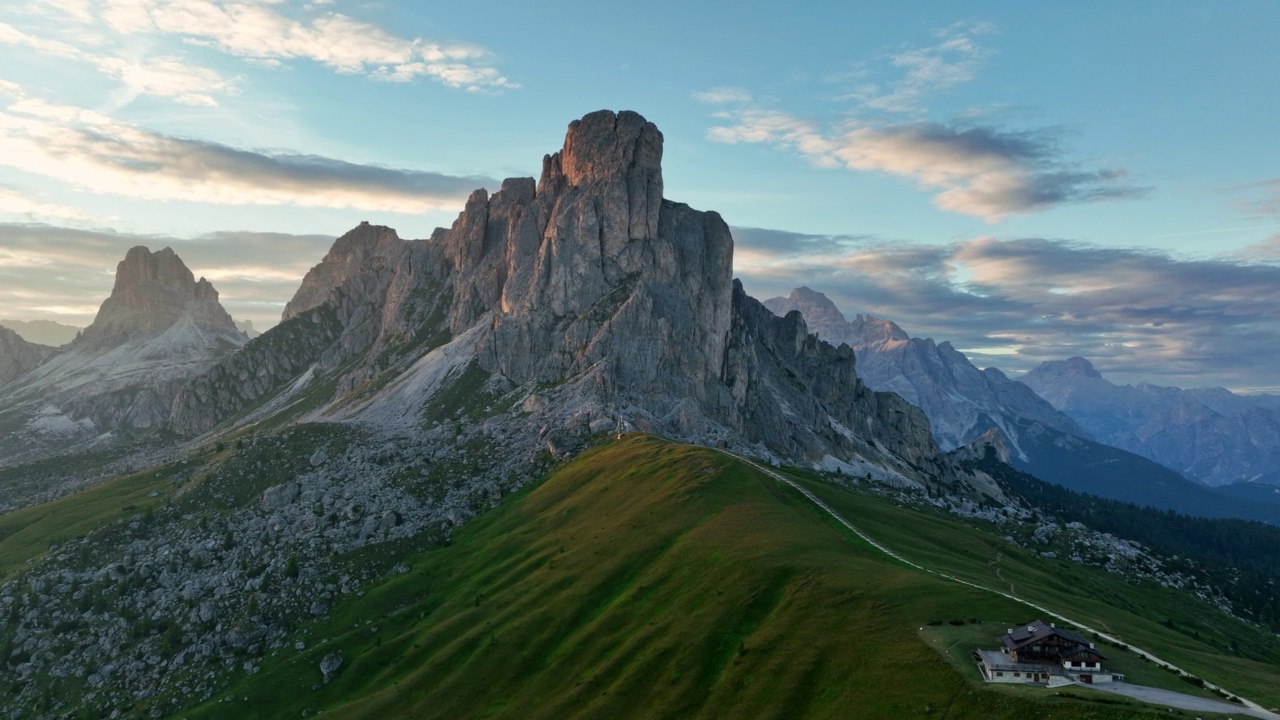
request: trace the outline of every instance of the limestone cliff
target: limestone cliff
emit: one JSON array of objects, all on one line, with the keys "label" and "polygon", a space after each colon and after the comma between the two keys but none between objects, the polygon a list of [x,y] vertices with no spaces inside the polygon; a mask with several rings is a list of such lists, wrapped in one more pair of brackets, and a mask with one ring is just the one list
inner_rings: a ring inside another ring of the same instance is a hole
[{"label": "limestone cliff", "polygon": [[107,350],[131,341],[157,335],[181,323],[187,323],[214,343],[221,339],[233,345],[242,344],[244,339],[230,316],[220,304],[218,293],[209,281],[202,277],[198,281],[173,250],[167,247],[153,253],[144,246],[131,248],[117,267],[112,293],[103,303],[94,321],[72,344],[73,349]]},{"label": "limestone cliff", "polygon": [[[911,477],[941,466],[924,416],[895,396],[873,393],[857,380],[853,354],[810,336],[802,319],[777,319],[731,281],[733,240],[721,216],[662,198],[662,133],[636,113],[599,111],[570,124],[561,151],[544,157],[540,179],[508,178],[497,192],[475,191],[451,228],[437,230],[429,240],[402,241],[390,229],[364,224],[339,238],[323,261],[309,272],[284,313],[284,322],[187,387],[174,404],[173,427],[186,434],[201,433],[271,398],[299,397],[312,377],[328,377],[329,406],[307,416],[367,423],[412,415],[465,367],[475,367],[491,389],[513,401],[515,411],[489,419],[507,435],[547,439],[613,428],[620,417],[633,425],[683,438],[752,446],[795,460],[833,463],[863,457]],[[285,332],[307,336],[284,342]]]}]

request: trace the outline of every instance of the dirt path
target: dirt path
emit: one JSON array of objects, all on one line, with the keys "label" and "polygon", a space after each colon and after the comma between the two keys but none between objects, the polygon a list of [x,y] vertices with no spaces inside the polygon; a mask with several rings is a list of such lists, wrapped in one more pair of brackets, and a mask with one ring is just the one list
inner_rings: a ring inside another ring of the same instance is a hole
[{"label": "dirt path", "polygon": [[[1093,633],[1113,644],[1126,644],[1131,651],[1155,664],[1185,676],[1192,676],[1188,672],[1116,637],[1012,594],[1012,583],[1009,593],[997,590],[930,569],[906,559],[869,536],[850,522],[810,491],[794,481],[746,457],[722,450],[718,450],[757,469],[770,477],[795,489],[864,541],[887,556],[913,568],[950,581],[996,594],[1038,611],[1049,617],[1075,626],[1086,632]],[[1241,700],[1245,707],[1231,706],[1235,711],[1270,720],[1280,720],[1280,715],[1271,712],[1254,702],[1232,693]],[[1203,685],[1206,689],[1227,691],[1205,680]],[[1161,704],[1166,704],[1156,700],[1149,700]]]},{"label": "dirt path", "polygon": [[1001,569],[999,564],[1003,557],[1002,553],[997,550],[995,558],[993,561],[988,562],[988,565],[995,565],[995,576],[1003,583],[1009,583],[1009,595],[1016,595],[1016,589],[1014,583],[1003,578]]}]

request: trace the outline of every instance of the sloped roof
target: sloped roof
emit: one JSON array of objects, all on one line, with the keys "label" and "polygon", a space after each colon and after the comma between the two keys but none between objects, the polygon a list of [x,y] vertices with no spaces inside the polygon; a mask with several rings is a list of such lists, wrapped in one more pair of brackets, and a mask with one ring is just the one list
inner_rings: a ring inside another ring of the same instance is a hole
[{"label": "sloped roof", "polygon": [[[1090,649],[1090,642],[1082,636],[1072,631],[1048,625],[1039,619],[1027,625],[1016,628],[1002,637],[1002,642],[1005,647],[1014,650],[1019,649],[1051,635],[1055,635],[1074,644]],[[1105,659],[1106,655],[1095,649],[1091,650]]]}]

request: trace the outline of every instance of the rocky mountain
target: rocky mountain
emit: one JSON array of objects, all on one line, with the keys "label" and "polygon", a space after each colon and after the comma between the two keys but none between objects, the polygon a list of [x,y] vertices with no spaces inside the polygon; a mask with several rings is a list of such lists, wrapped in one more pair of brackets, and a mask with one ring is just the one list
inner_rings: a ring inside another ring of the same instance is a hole
[{"label": "rocky mountain", "polygon": [[1280,519],[1280,508],[1271,503],[1252,503],[1208,491],[1147,456],[1095,441],[1081,425],[1049,403],[1020,382],[1013,381],[996,368],[978,369],[948,342],[936,343],[931,339],[912,338],[892,321],[859,315],[849,322],[825,295],[802,286],[785,298],[771,298],[765,305],[776,313],[798,312],[810,319],[819,337],[850,345],[857,357],[857,374],[867,385],[879,391],[896,393],[927,413],[935,440],[960,463],[983,457],[988,446],[996,450],[996,455],[1020,470],[1061,486],[1111,499],[1207,517],[1241,517],[1275,523]]},{"label": "rocky mountain", "polygon": [[[339,238],[303,280],[278,325],[248,342],[235,334],[213,291],[163,253],[131,252],[97,328],[17,382],[32,391],[18,400],[66,415],[104,390],[124,408],[103,420],[160,418],[156,425],[116,425],[128,463],[92,448],[48,462],[0,467],[0,482],[93,471],[110,481],[42,506],[7,513],[0,537],[0,688],[4,719],[104,714],[120,717],[310,716],[369,701],[363,680],[450,718],[497,710],[522,717],[536,704],[550,718],[565,714],[538,698],[605,699],[622,713],[657,684],[682,690],[673,714],[760,716],[759,706],[707,704],[720,690],[745,697],[733,677],[755,677],[792,657],[771,652],[774,637],[806,649],[837,626],[883,625],[887,607],[896,615],[885,657],[936,673],[939,703],[976,693],[912,633],[948,618],[1013,616],[1026,608],[991,611],[991,598],[855,545],[807,496],[856,512],[906,555],[925,552],[936,571],[1021,585],[1050,571],[1064,578],[1064,609],[1104,589],[1113,605],[1136,606],[1123,583],[1104,583],[1040,552],[1048,523],[1014,502],[992,475],[967,466],[1009,447],[994,428],[963,457],[941,455],[924,413],[894,393],[875,392],[860,379],[854,350],[816,337],[800,311],[777,316],[731,279],[733,241],[721,217],[662,198],[662,133],[637,114],[601,111],[570,124],[562,149],[543,159],[541,177],[508,179],[497,192],[476,191],[452,226],[422,240],[401,240],[392,229],[364,222]],[[1054,546],[1097,565],[1122,544],[1079,528]],[[766,694],[770,708],[792,713],[796,697],[839,711],[800,666],[794,690]],[[1124,544],[1142,582],[1193,587]],[[830,682],[843,683],[868,657],[837,641]],[[619,632],[655,641],[632,654],[636,671],[615,672]],[[489,670],[516,681],[546,675],[529,695],[494,695]],[[442,670],[466,687],[466,704],[440,705],[430,693],[462,697],[424,672]],[[815,495],[798,495],[763,464],[785,462]],[[1018,437],[1070,443],[1029,420]],[[361,712],[414,716],[416,708],[389,710],[382,697]],[[950,523],[948,514],[997,528],[995,536]],[[624,675],[639,689],[624,696],[608,678]],[[863,489],[860,501],[818,481]],[[529,671],[512,672],[513,647]],[[659,623],[685,616],[691,630]],[[704,623],[708,607],[727,620]],[[845,684],[874,695],[874,683]],[[104,374],[80,381],[90,365]],[[1226,647],[1216,633],[1203,646]]]},{"label": "rocky mountain", "polygon": [[294,407],[309,420],[350,422],[401,433],[423,424],[423,409],[464,377],[482,388],[492,402],[474,410],[495,433],[528,449],[572,447],[581,435],[626,425],[708,443],[735,443],[780,457],[891,475],[912,483],[941,462],[923,414],[894,395],[872,392],[856,378],[854,355],[811,337],[802,317],[776,318],[731,280],[732,239],[721,217],[662,198],[662,133],[636,113],[600,111],[570,124],[562,150],[544,158],[541,178],[508,178],[497,193],[476,190],[451,228],[424,240],[403,241],[389,228],[363,224],[338,239],[322,262],[310,271],[282,316],[281,323],[181,391],[174,406],[173,429],[190,436],[257,420],[283,407]]},{"label": "rocky mountain", "polygon": [[247,338],[252,339],[261,335],[261,332],[256,329],[250,320],[240,320],[235,323],[237,329],[244,333]]},{"label": "rocky mountain", "polygon": [[144,247],[134,247],[118,265],[111,295],[104,301],[93,323],[62,351],[18,377],[0,393],[0,407],[21,430],[10,435],[0,450],[0,459],[9,463],[74,443],[103,438],[106,433],[144,431],[160,427],[167,419],[174,396],[185,381],[207,370],[219,358],[247,342],[218,301],[218,293],[204,277],[198,280],[169,247],[153,253]]},{"label": "rocky mountain", "polygon": [[1017,457],[1028,459],[1022,428],[1030,423],[1071,435],[1086,435],[1075,422],[1022,385],[1009,379],[997,368],[978,369],[949,342],[936,343],[933,339],[912,338],[894,322],[859,314],[850,322],[824,294],[805,287],[795,289],[787,298],[777,297],[764,301],[767,308],[780,315],[798,310],[819,337],[835,345],[848,344],[857,356],[859,378],[876,391],[894,392],[924,411],[930,420],[933,436],[942,449],[948,451],[967,444],[994,428],[999,428]]},{"label": "rocky mountain", "polygon": [[5,327],[0,327],[0,386],[7,384],[42,363],[56,352],[54,348],[29,342],[23,339],[17,332]]},{"label": "rocky mountain", "polygon": [[23,321],[6,319],[0,319],[0,327],[7,328],[16,332],[27,342],[53,347],[59,347],[65,345],[75,339],[81,328],[48,320]]},{"label": "rocky mountain", "polygon": [[1019,379],[1069,416],[1099,440],[1150,459],[1211,486],[1245,482],[1280,484],[1280,413],[1275,396],[1240,396],[1221,388],[1187,390],[1141,383],[1137,385],[1117,385],[1105,379],[1087,359],[1077,357],[1062,361],[1045,362]]}]

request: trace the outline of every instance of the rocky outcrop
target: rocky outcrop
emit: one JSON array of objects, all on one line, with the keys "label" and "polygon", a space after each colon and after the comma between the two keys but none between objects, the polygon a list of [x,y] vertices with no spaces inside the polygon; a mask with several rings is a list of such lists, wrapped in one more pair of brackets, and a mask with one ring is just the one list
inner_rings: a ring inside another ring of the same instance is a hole
[{"label": "rocky outcrop", "polygon": [[1221,388],[1187,390],[1143,383],[1136,385],[1116,385],[1105,379],[1087,359],[1077,357],[1062,361],[1045,362],[1019,379],[1103,442],[1147,458],[1212,486],[1252,481],[1280,484],[1280,400],[1272,396],[1239,396]]},{"label": "rocky outcrop", "polygon": [[1000,462],[1009,465],[1012,458],[1006,437],[999,428],[992,428],[980,436],[947,454],[956,462],[978,462],[984,460],[990,455]]},{"label": "rocky outcrop", "polygon": [[11,329],[0,327],[0,387],[11,382],[39,365],[55,353],[54,348],[28,342]]},{"label": "rocky outcrop", "polygon": [[218,300],[218,293],[204,277],[198,280],[169,247],[154,253],[143,247],[134,247],[119,264],[112,293],[102,305],[94,322],[63,350],[4,389],[0,405],[27,419],[24,431],[9,438],[14,444],[0,442],[0,460],[48,452],[116,430],[128,432],[155,429],[168,420],[173,399],[187,380],[208,370],[218,359],[247,342]]},{"label": "rocky outcrop", "polygon": [[244,320],[236,321],[235,325],[248,339],[252,339],[261,335],[261,332],[256,329],[251,321],[246,319]]},{"label": "rocky outcrop", "polygon": [[[662,198],[662,133],[637,113],[599,111],[570,124],[561,151],[544,157],[540,179],[508,178],[495,193],[477,189],[450,229],[438,229],[429,240],[403,241],[387,228],[363,224],[342,237],[306,278],[285,311],[284,322],[189,386],[174,404],[174,428],[186,434],[202,432],[262,401],[294,392],[305,374],[330,377],[333,409],[309,415],[365,422],[414,411],[466,366],[514,397],[521,414],[496,420],[504,435],[546,438],[614,427],[620,416],[637,427],[707,442],[743,442],[795,460],[840,462],[857,456],[893,465],[898,473],[919,474],[939,461],[923,415],[896,398],[875,394],[857,381],[853,355],[809,336],[803,320],[776,320],[731,282],[733,238],[720,216]],[[333,323],[316,329],[298,321],[320,311],[331,313]],[[288,343],[275,341],[289,326],[309,337]]]},{"label": "rocky outcrop", "polygon": [[788,457],[813,459],[838,447],[869,459],[898,458],[924,474],[939,475],[946,474],[924,414],[895,394],[871,391],[856,375],[854,351],[842,343],[838,348],[809,333],[803,316],[797,311],[778,318],[759,302],[747,296],[735,282],[734,328],[725,373],[740,420],[740,432]]},{"label": "rocky outcrop", "polygon": [[403,241],[390,228],[362,223],[338,239],[320,264],[310,270],[282,315],[282,322],[248,344],[242,351],[229,356],[184,388],[174,400],[171,427],[183,435],[197,435],[285,390],[316,392],[309,378],[335,375],[320,401],[328,401],[359,386],[407,357],[427,351],[451,339],[445,317],[453,296],[446,288],[448,269],[438,245],[427,241]]},{"label": "rocky outcrop", "polygon": [[1025,459],[1027,448],[1022,435],[1030,422],[1071,435],[1086,434],[1075,422],[1021,384],[1009,379],[998,368],[979,369],[949,343],[911,337],[892,321],[859,314],[850,322],[824,294],[802,286],[785,298],[772,298],[764,303],[771,310],[780,315],[799,310],[817,334],[831,343],[847,343],[858,357],[858,376],[869,386],[879,391],[895,393],[926,412],[936,441],[945,451],[960,447],[976,439],[992,428],[999,428],[1016,453]]},{"label": "rocky outcrop", "polygon": [[117,267],[113,291],[100,308],[94,321],[72,344],[73,349],[106,350],[120,346],[131,340],[144,339],[158,335],[180,323],[187,323],[216,343],[220,338],[232,345],[242,344],[244,339],[230,316],[221,306],[218,293],[209,281],[202,277],[198,281],[173,250],[167,247],[154,253],[142,246],[131,248]]}]

